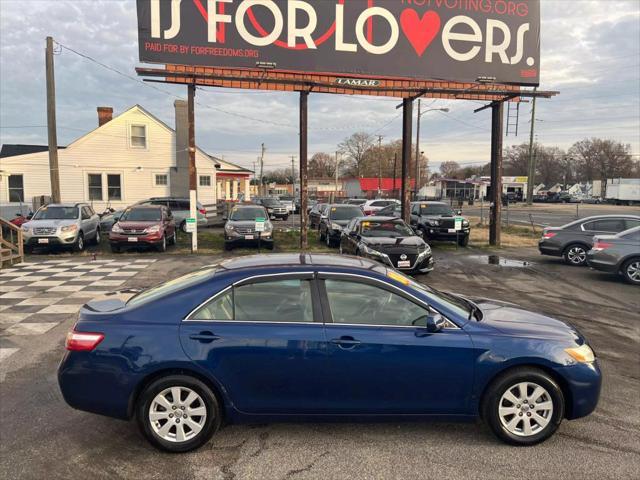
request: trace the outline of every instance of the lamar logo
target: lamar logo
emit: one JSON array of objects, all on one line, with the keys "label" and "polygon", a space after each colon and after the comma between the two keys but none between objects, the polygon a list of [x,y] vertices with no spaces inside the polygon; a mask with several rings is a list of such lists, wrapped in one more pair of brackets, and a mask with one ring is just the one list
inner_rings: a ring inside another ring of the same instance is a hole
[{"label": "lamar logo", "polygon": [[367,79],[345,78],[338,78],[335,80],[335,84],[347,86],[370,87],[376,87],[380,85],[380,81],[378,80]]}]

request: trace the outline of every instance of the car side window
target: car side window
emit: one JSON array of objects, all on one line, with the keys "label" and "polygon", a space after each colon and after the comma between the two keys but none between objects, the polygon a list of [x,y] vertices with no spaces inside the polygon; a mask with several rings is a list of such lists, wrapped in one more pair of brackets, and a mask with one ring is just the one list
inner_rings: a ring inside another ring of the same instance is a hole
[{"label": "car side window", "polygon": [[413,205],[411,210],[411,214],[418,215],[419,213],[419,209],[418,205]]},{"label": "car side window", "polygon": [[218,296],[201,307],[191,316],[191,319],[198,320],[233,320],[233,294],[232,289],[230,289],[223,294]]},{"label": "car side window", "polygon": [[428,310],[410,301],[399,295],[372,285],[354,281],[326,279],[325,284],[329,305],[334,323],[349,324],[360,324],[386,326],[419,326],[424,324]]},{"label": "car side window", "polygon": [[640,226],[640,220],[626,219],[625,221],[627,230],[630,229]]},{"label": "car side window", "polygon": [[90,219],[91,217],[91,215],[88,209],[88,207],[84,206],[86,207],[82,207],[81,213],[81,217],[83,220]]},{"label": "car side window", "polygon": [[584,225],[585,230],[594,231],[606,232],[619,233],[625,229],[625,223],[624,219],[609,219],[597,220]]}]

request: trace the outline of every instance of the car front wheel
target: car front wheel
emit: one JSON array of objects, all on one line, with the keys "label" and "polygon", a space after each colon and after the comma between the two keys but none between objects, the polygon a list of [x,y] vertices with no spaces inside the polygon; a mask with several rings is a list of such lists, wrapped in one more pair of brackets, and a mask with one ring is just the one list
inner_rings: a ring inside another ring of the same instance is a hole
[{"label": "car front wheel", "polygon": [[192,377],[181,375],[172,375],[157,380],[150,384],[142,393],[137,404],[136,415],[140,430],[150,443],[160,450],[171,452],[186,452],[198,448],[207,442],[221,425],[220,408],[217,399],[210,389],[202,382]]},{"label": "car front wheel", "polygon": [[79,232],[75,243],[73,247],[73,249],[77,252],[81,252],[83,251],[85,246],[84,241],[84,237],[82,232]]},{"label": "car front wheel", "polygon": [[542,371],[534,368],[519,368],[509,371],[500,377],[490,385],[483,399],[483,417],[488,426],[497,437],[507,443],[514,445],[533,445],[541,442],[552,436],[559,426],[564,416],[564,400],[562,392],[558,385],[549,375]]}]

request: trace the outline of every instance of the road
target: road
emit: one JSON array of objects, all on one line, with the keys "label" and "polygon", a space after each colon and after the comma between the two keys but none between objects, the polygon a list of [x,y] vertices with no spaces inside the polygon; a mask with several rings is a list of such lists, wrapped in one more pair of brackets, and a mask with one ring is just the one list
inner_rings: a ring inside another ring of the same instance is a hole
[{"label": "road", "polygon": [[[56,305],[76,305],[86,288],[98,295],[107,288],[145,287],[214,261],[216,257],[143,255],[136,258],[157,260],[133,268],[129,265],[92,264],[89,258],[72,260],[84,263],[86,271],[100,278],[84,284],[75,273],[82,265],[42,265],[47,257],[32,258],[42,282],[58,282],[34,285],[0,273],[0,394],[0,479],[63,479],[80,476],[98,479],[344,479],[455,479],[590,478],[605,479],[640,478],[640,411],[637,407],[640,396],[640,297],[638,288],[588,269],[567,267],[554,258],[541,257],[532,249],[502,250],[502,257],[530,262],[525,268],[488,265],[484,251],[470,250],[436,250],[436,271],[418,279],[435,287],[510,301],[573,322],[589,339],[601,361],[604,383],[600,405],[592,416],[563,424],[556,435],[544,444],[528,448],[512,448],[497,441],[481,424],[411,423],[328,423],[225,426],[204,449],[184,455],[159,454],[142,439],[134,424],[73,410],[63,402],[57,385],[56,369],[63,352],[64,337],[75,321],[70,308]],[[22,317],[14,313],[26,299],[60,297],[49,311],[62,317],[59,322],[30,318],[38,308],[21,307]],[[16,332],[15,326],[26,322],[55,324],[43,331]],[[428,381],[428,364],[424,376],[415,382]],[[50,280],[54,276],[72,281]]]},{"label": "road", "polygon": [[[503,223],[510,222],[510,223],[531,225],[532,220],[536,226],[561,226],[580,218],[597,215],[620,214],[640,215],[640,207],[632,206],[599,205],[593,204],[534,204],[530,206],[523,204],[510,204],[508,208],[503,205],[502,212]],[[463,214],[469,216],[488,218],[489,213],[488,204],[483,205],[463,206]]]}]

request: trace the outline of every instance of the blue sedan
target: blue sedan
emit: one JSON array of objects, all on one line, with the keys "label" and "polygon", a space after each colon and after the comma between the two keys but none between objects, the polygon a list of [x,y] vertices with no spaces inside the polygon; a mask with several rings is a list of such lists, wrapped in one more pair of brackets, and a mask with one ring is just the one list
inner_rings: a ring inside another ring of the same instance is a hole
[{"label": "blue sedan", "polygon": [[481,417],[497,437],[510,444],[532,445],[551,437],[563,420],[586,416],[596,408],[602,379],[597,360],[583,336],[564,322],[490,299],[473,299],[432,289],[378,263],[362,258],[328,255],[300,254],[243,257],[205,268],[137,293],[121,292],[83,306],[74,329],[68,334],[65,354],[57,375],[65,401],[74,408],[122,419],[136,419],[141,431],[154,446],[167,451],[186,452],[206,443],[222,424],[289,420],[352,419],[474,419]]}]

